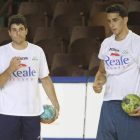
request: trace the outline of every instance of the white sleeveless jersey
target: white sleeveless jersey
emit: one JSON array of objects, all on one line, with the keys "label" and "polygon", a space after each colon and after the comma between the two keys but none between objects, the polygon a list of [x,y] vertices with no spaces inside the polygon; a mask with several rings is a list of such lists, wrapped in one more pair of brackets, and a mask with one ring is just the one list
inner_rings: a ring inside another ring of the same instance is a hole
[{"label": "white sleeveless jersey", "polygon": [[43,78],[47,76],[48,76],[49,72],[46,60],[45,55],[42,49],[39,47],[30,43],[28,43],[28,45],[26,49],[22,50],[17,50],[12,47],[11,43],[8,44],[0,47],[0,74],[2,73],[9,67],[11,59],[16,56],[16,57],[20,55],[21,59],[22,68],[21,68],[15,72],[13,72],[6,83],[2,88],[1,86],[0,99],[0,113],[2,114],[20,116],[35,116],[40,115],[43,111],[40,94],[38,80],[38,78]]},{"label": "white sleeveless jersey", "polygon": [[140,37],[129,30],[129,32],[125,39],[121,41],[116,41],[115,39],[115,35],[113,35],[110,37],[104,40],[101,46],[101,48],[99,54],[99,58],[103,60],[104,60],[104,64],[107,75],[107,79],[105,92],[104,97],[104,101],[113,100],[122,100],[124,96],[125,96],[128,94],[138,94],[136,95],[140,96],[140,74],[139,70],[140,66]]}]

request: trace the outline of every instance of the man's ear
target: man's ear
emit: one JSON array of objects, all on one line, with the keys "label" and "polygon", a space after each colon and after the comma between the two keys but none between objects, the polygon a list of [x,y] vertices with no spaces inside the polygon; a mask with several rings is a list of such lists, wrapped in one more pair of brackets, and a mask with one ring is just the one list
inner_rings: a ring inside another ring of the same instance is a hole
[{"label": "man's ear", "polygon": [[11,38],[11,32],[12,31],[8,30],[9,35]]},{"label": "man's ear", "polygon": [[26,30],[26,36],[28,33],[28,28],[24,29]]},{"label": "man's ear", "polygon": [[128,17],[124,17],[124,21],[126,25],[128,21]]}]

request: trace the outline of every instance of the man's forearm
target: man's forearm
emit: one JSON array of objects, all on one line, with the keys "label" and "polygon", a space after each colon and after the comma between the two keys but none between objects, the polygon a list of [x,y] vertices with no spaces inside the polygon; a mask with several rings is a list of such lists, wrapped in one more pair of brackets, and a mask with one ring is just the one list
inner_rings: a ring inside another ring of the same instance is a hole
[{"label": "man's forearm", "polygon": [[103,86],[106,82],[106,74],[104,74],[99,71],[98,71],[95,77],[95,81],[100,80],[98,81],[102,81]]},{"label": "man's forearm", "polygon": [[60,108],[59,105],[56,95],[55,91],[54,86],[49,76],[46,77],[42,79],[41,78],[42,85],[44,89],[47,94],[48,97],[51,101],[54,107],[54,108],[58,109],[58,112]]}]

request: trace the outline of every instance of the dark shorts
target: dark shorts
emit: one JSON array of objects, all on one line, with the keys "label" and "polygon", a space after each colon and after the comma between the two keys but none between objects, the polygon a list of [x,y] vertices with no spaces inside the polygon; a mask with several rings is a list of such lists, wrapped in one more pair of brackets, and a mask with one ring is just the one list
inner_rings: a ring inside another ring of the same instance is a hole
[{"label": "dark shorts", "polygon": [[102,107],[101,111],[99,124],[98,129],[97,136],[96,140],[140,140],[140,117],[134,117],[130,116],[123,111],[121,105],[121,101],[104,101]]},{"label": "dark shorts", "polygon": [[25,117],[15,116],[6,115],[0,114],[0,139],[5,140],[39,140],[41,139],[40,134],[40,116]]}]

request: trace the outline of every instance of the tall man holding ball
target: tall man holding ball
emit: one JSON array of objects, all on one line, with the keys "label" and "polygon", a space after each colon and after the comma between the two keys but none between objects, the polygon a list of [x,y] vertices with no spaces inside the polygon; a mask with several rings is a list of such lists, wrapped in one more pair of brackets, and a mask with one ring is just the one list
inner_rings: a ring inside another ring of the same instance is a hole
[{"label": "tall man holding ball", "polygon": [[7,140],[41,140],[40,133],[40,115],[44,112],[43,107],[41,102],[41,98],[39,89],[38,78],[40,78],[43,87],[46,93],[50,99],[55,109],[56,113],[55,119],[53,121],[58,118],[59,109],[59,105],[53,84],[49,76],[49,72],[44,52],[39,46],[32,44],[26,41],[26,36],[28,32],[26,21],[25,17],[21,15],[13,15],[9,20],[8,26],[9,34],[12,40],[12,42],[6,45],[0,47],[0,139]]},{"label": "tall man holding ball", "polygon": [[102,42],[101,47],[99,54],[99,57],[101,60],[99,69],[95,77],[95,80],[93,84],[93,88],[96,93],[100,93],[104,84],[106,83],[106,86],[104,96],[104,100],[102,105],[99,123],[97,135],[97,140],[139,140],[140,128],[140,107],[134,110],[133,109],[134,114],[128,114],[123,111],[121,106],[121,102],[124,97],[129,94],[135,94],[140,97],[140,41],[140,37],[127,28],[128,17],[126,9],[122,5],[116,4],[110,6],[106,9],[107,15],[107,20],[110,28],[113,33],[112,37],[107,38]]}]

